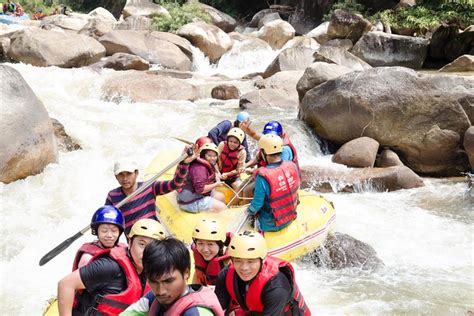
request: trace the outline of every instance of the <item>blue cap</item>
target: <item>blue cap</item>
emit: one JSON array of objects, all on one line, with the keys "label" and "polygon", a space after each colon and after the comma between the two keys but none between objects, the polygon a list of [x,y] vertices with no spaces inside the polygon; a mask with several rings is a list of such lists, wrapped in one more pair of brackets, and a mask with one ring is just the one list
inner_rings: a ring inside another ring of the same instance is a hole
[{"label": "blue cap", "polygon": [[282,135],[283,131],[283,129],[281,125],[278,121],[270,121],[265,125],[262,133],[265,135],[268,134],[274,134],[280,136]]},{"label": "blue cap", "polygon": [[243,111],[237,114],[236,120],[240,122],[242,122],[246,121],[250,117],[248,113]]}]

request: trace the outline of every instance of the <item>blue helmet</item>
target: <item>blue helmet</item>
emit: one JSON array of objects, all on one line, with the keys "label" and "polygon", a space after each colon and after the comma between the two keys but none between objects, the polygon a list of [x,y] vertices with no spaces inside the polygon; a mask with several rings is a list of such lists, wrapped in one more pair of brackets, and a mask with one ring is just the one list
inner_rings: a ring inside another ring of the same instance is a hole
[{"label": "blue helmet", "polygon": [[91,221],[91,229],[93,235],[97,235],[97,229],[100,224],[115,224],[120,230],[121,234],[124,230],[124,220],[123,216],[121,212],[118,208],[110,205],[106,205],[99,208],[93,215]]},{"label": "blue helmet", "polygon": [[237,114],[236,121],[240,122],[244,122],[245,121],[250,117],[248,113],[243,111]]},{"label": "blue helmet", "polygon": [[283,131],[283,129],[281,125],[278,121],[270,121],[265,125],[262,133],[265,135],[270,134],[274,134],[280,136],[282,135]]}]

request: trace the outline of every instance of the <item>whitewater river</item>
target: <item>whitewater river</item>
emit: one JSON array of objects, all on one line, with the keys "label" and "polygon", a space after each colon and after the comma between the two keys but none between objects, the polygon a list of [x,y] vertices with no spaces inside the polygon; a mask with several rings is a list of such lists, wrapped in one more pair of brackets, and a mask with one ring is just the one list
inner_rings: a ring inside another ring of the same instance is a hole
[{"label": "whitewater river", "polygon": [[[114,103],[102,101],[101,84],[112,71],[105,71],[100,74],[84,69],[39,68],[26,65],[10,65],[18,70],[43,102],[51,117],[58,119],[65,127],[68,133],[82,145],[82,150],[59,154],[59,162],[48,165],[43,173],[6,185],[0,183],[0,213],[2,220],[0,272],[0,315],[40,315],[46,301],[55,294],[58,280],[70,271],[74,253],[82,242],[92,239],[90,235],[79,240],[43,267],[38,266],[39,259],[49,250],[87,225],[93,212],[104,203],[108,190],[117,186],[112,170],[114,160],[124,156],[134,158],[143,169],[156,155],[169,148],[178,149],[183,145],[170,138],[174,136],[194,140],[223,119],[232,119],[238,111],[238,101],[218,102],[214,100],[202,100],[195,102]],[[357,269],[333,271],[303,263],[296,263],[297,279],[308,304],[315,314],[324,315],[368,314],[372,315],[403,314],[466,315],[467,310],[474,310],[473,197],[467,190],[467,183],[436,179],[425,179],[426,187],[389,193],[376,193],[369,190],[352,194],[324,194],[335,203],[337,218],[337,229],[373,246],[385,266],[376,272]],[[290,113],[274,109],[251,112],[255,127],[260,129],[268,119],[279,119],[291,135],[300,152],[302,165],[323,165],[333,168],[340,168],[330,162],[330,157],[323,155],[314,137],[296,117],[296,111]],[[231,72],[234,66],[254,71],[260,57],[249,61],[229,62],[219,67]],[[211,71],[206,64],[195,63],[200,71]]]}]

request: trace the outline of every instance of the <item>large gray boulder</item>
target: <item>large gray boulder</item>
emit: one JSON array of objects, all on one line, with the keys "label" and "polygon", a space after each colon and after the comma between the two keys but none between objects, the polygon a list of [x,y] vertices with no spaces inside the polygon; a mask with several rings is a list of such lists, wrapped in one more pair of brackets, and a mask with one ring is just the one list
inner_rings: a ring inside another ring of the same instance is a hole
[{"label": "large gray boulder", "polygon": [[57,160],[57,145],[51,120],[43,104],[36,96],[19,72],[8,66],[0,65],[0,80],[2,84],[0,91],[0,113],[0,125],[4,128],[0,137],[0,182],[9,183],[41,172],[48,164]]},{"label": "large gray boulder", "polygon": [[161,40],[164,40],[169,42],[177,46],[178,46],[185,55],[186,55],[191,61],[193,57],[192,48],[192,44],[186,39],[177,35],[172,33],[155,31],[150,33],[152,34],[151,35]]},{"label": "large gray boulder", "polygon": [[383,33],[384,32],[369,32],[361,37],[355,44],[351,50],[352,54],[362,59],[372,66],[376,67],[387,66],[401,66],[416,69],[421,68],[427,55],[429,40],[423,38],[399,35]]},{"label": "large gray boulder", "polygon": [[208,57],[210,61],[215,62],[232,47],[233,41],[227,34],[218,27],[214,25],[201,22],[193,22],[183,26],[177,31],[177,35],[184,37],[201,50]]},{"label": "large gray boulder", "polygon": [[11,45],[8,54],[9,58],[16,61],[31,64],[35,66],[55,66],[68,68],[85,66],[99,61],[105,54],[105,50],[104,46],[94,39],[88,36],[77,34],[69,34],[53,31],[48,31],[40,29],[25,29],[15,33],[11,38]]},{"label": "large gray boulder", "polygon": [[327,63],[332,63],[346,67],[358,71],[362,71],[373,67],[361,59],[349,52],[345,49],[340,47],[326,46],[321,46],[314,54],[314,61],[326,62]]},{"label": "large gray boulder", "polygon": [[168,41],[160,39],[147,32],[128,30],[115,30],[106,34],[98,40],[107,48],[107,55],[112,55],[116,53],[126,53],[139,56],[151,63],[160,65],[166,68],[187,71],[191,70],[192,64],[190,59],[175,45]]},{"label": "large gray boulder", "polygon": [[379,143],[375,140],[369,137],[361,137],[350,141],[346,143],[333,155],[332,160],[333,162],[345,165],[351,167],[373,167],[375,163],[376,158],[379,146]]},{"label": "large gray boulder", "polygon": [[443,175],[465,170],[466,166],[458,163],[461,136],[471,123],[464,109],[474,107],[474,82],[464,78],[438,75],[434,76],[419,75],[415,71],[400,67],[390,68],[376,68],[361,72],[352,72],[322,84],[307,92],[300,105],[299,117],[309,125],[319,135],[323,138],[339,144],[343,144],[362,135],[370,137],[378,141],[380,145],[396,149],[403,161],[416,172],[437,175]]},{"label": "large gray boulder", "polygon": [[296,47],[292,48],[288,48],[280,52],[277,57],[273,60],[264,72],[263,77],[266,78],[271,76],[281,71],[285,71],[304,70],[313,63],[313,55],[315,50],[308,47]]},{"label": "large gray boulder", "polygon": [[342,10],[336,10],[332,16],[329,24],[327,33],[329,38],[334,39],[348,39],[352,41],[352,43],[356,43],[363,34],[368,32],[372,28],[372,24],[367,20],[360,16],[348,11]]},{"label": "large gray boulder", "polygon": [[303,70],[294,70],[292,71],[284,71],[278,72],[270,77],[267,78],[258,83],[260,88],[281,89],[286,91],[296,99],[297,97],[297,93],[296,86],[299,80],[302,76],[304,72]]},{"label": "large gray boulder", "polygon": [[336,78],[349,72],[354,71],[346,67],[332,63],[320,62],[316,62],[307,67],[303,75],[299,80],[296,87],[300,102],[306,93],[306,92],[319,85],[325,82]]},{"label": "large gray boulder", "polygon": [[471,168],[471,171],[474,171],[474,126],[470,126],[466,131],[464,135],[464,140],[463,145],[466,152],[468,156]]}]

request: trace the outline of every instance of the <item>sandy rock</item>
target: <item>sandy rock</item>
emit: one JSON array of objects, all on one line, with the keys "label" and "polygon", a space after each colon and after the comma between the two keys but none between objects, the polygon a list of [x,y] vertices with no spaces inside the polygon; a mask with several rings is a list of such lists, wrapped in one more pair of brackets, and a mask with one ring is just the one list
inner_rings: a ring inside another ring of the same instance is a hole
[{"label": "sandy rock", "polygon": [[0,140],[0,182],[9,183],[41,172],[48,164],[57,160],[57,146],[51,121],[45,108],[18,71],[8,66],[0,65],[0,82],[2,82],[2,89],[0,89],[0,110],[2,114],[0,118],[0,123],[3,128]]},{"label": "sandy rock", "polygon": [[470,165],[471,167],[471,171],[474,171],[474,126],[470,126],[466,131],[464,135],[464,140],[463,145],[466,152],[469,158]]},{"label": "sandy rock", "polygon": [[317,61],[329,63],[333,63],[339,65],[358,71],[363,71],[372,68],[369,64],[342,48],[338,47],[325,46],[321,46],[314,54],[314,61],[318,62]]},{"label": "sandy rock", "polygon": [[333,162],[345,165],[351,167],[372,167],[374,166],[377,153],[379,147],[379,143],[375,140],[371,138],[367,137],[361,137],[350,141],[346,143],[333,155],[332,160]]},{"label": "sandy rock", "polygon": [[208,5],[199,2],[199,6],[204,9],[205,12],[208,13],[211,18],[211,23],[222,29],[226,33],[234,31],[237,25],[237,21],[232,17]]},{"label": "sandy rock", "polygon": [[240,92],[238,88],[232,85],[221,85],[214,87],[211,92],[211,94],[212,98],[224,100],[235,99],[239,99],[240,97]]},{"label": "sandy rock", "polygon": [[372,24],[367,20],[353,13],[343,10],[336,10],[333,14],[330,22],[328,28],[327,34],[330,39],[349,39],[352,43],[356,43],[363,34],[368,32],[372,28]]},{"label": "sandy rock", "polygon": [[54,134],[56,138],[57,144],[59,150],[64,152],[68,152],[82,149],[82,148],[78,142],[74,140],[71,136],[67,134],[63,125],[57,120],[51,117],[51,121],[53,125],[54,130]]},{"label": "sandy rock", "polygon": [[329,39],[327,32],[328,32],[329,22],[324,22],[306,34],[306,36],[311,37],[315,39],[321,44],[325,44]]},{"label": "sandy rock", "polygon": [[441,72],[470,72],[474,71],[474,56],[472,55],[463,55],[452,62],[446,65],[438,71]]},{"label": "sandy rock", "polygon": [[128,0],[122,12],[124,18],[135,15],[150,17],[155,16],[166,16],[170,17],[169,12],[163,7],[148,0]]},{"label": "sandy rock", "polygon": [[387,167],[398,166],[402,166],[404,165],[401,161],[397,154],[393,151],[387,148],[384,148],[376,160],[376,166],[382,168]]},{"label": "sandy rock", "polygon": [[286,42],[287,42],[295,36],[295,31],[293,27],[288,22],[280,20],[276,20],[267,23],[259,30],[258,34],[258,38],[259,38],[267,42],[271,47],[275,49],[279,49],[283,47]]},{"label": "sandy rock", "polygon": [[286,49],[279,53],[279,54],[270,64],[264,72],[263,77],[266,78],[271,76],[281,71],[285,71],[304,70],[313,63],[313,55],[316,50],[306,47],[295,47]]},{"label": "sandy rock", "polygon": [[57,66],[67,68],[85,66],[96,62],[105,55],[105,48],[96,40],[88,36],[77,34],[66,34],[61,32],[49,31],[38,29],[35,30],[25,29],[15,33],[11,38],[11,46],[8,54],[10,58],[16,61],[44,67],[51,66]]},{"label": "sandy rock", "polygon": [[239,103],[240,108],[245,109],[252,109],[268,107],[276,107],[284,109],[294,109],[298,107],[298,100],[294,96],[290,94],[286,91],[281,89],[263,89],[252,91],[241,96]]}]

